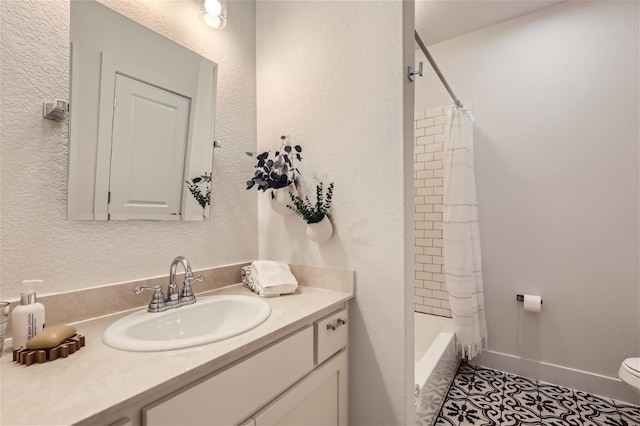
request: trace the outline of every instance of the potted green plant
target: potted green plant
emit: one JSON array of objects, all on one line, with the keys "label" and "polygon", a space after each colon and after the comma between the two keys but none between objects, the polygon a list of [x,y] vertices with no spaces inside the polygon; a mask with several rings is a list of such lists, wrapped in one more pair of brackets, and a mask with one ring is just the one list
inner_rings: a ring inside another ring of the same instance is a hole
[{"label": "potted green plant", "polygon": [[300,195],[289,194],[293,205],[289,205],[288,208],[295,212],[299,216],[307,223],[306,233],[311,240],[319,243],[328,240],[332,235],[333,231],[333,227],[328,214],[331,204],[333,195],[334,183],[330,183],[325,194],[324,189],[324,184],[321,182],[316,185],[316,199],[313,203],[308,196],[301,197]]},{"label": "potted green plant", "polygon": [[266,151],[259,154],[250,152],[245,153],[250,156],[256,156],[256,160],[254,176],[247,183],[247,190],[254,188],[260,191],[269,192],[273,207],[275,211],[281,214],[285,214],[289,212],[287,205],[290,193],[296,193],[297,185],[297,177],[300,172],[295,165],[296,161],[302,161],[302,147],[299,145],[292,145],[288,140],[288,136],[281,136],[281,145],[280,149],[274,152]]}]

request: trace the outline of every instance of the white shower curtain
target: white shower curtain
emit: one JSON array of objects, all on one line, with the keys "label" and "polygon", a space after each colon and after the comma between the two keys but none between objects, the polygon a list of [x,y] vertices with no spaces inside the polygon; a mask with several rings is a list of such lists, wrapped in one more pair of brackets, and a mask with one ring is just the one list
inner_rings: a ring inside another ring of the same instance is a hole
[{"label": "white shower curtain", "polygon": [[443,249],[445,278],[456,335],[458,350],[463,358],[470,359],[480,354],[481,350],[486,347],[487,333],[485,317],[479,227],[478,207],[474,166],[473,143],[473,115],[462,108],[452,107],[449,111],[449,126],[444,149]]}]

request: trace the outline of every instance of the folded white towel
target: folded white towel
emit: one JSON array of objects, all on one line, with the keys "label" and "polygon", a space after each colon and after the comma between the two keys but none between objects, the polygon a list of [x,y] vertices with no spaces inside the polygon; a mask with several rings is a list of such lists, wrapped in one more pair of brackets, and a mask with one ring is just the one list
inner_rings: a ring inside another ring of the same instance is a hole
[{"label": "folded white towel", "polygon": [[254,280],[254,284],[258,288],[260,296],[269,296],[292,293],[296,290],[298,283],[296,279],[291,272],[288,263],[272,261],[261,260],[252,262],[251,267],[251,274]]}]

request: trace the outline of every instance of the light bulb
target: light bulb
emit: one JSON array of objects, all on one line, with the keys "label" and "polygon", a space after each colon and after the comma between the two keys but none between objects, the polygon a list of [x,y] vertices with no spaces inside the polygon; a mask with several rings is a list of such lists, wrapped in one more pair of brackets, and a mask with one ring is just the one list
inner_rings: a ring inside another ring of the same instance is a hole
[{"label": "light bulb", "polygon": [[218,16],[221,14],[222,10],[222,5],[220,1],[218,0],[205,0],[204,5],[205,10],[209,15]]},{"label": "light bulb", "polygon": [[226,19],[225,19],[221,16],[213,16],[208,14],[204,14],[203,16],[203,20],[206,25],[213,28],[220,29],[225,27],[226,25]]}]

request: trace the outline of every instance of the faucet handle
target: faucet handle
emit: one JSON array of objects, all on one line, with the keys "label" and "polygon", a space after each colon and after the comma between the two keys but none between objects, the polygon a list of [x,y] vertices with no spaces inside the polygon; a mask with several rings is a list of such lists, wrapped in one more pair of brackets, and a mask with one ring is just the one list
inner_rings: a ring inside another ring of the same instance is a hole
[{"label": "faucet handle", "polygon": [[183,287],[181,292],[179,301],[180,305],[192,304],[196,302],[196,298],[191,288],[191,283],[195,281],[204,281],[204,277],[202,275],[198,275],[194,276],[188,273],[185,278]]},{"label": "faucet handle", "polygon": [[135,288],[135,293],[139,294],[146,290],[153,291],[152,299],[148,306],[148,311],[156,313],[157,312],[161,312],[166,309],[166,305],[164,295],[161,286],[157,285],[152,287],[147,285],[143,285]]}]

